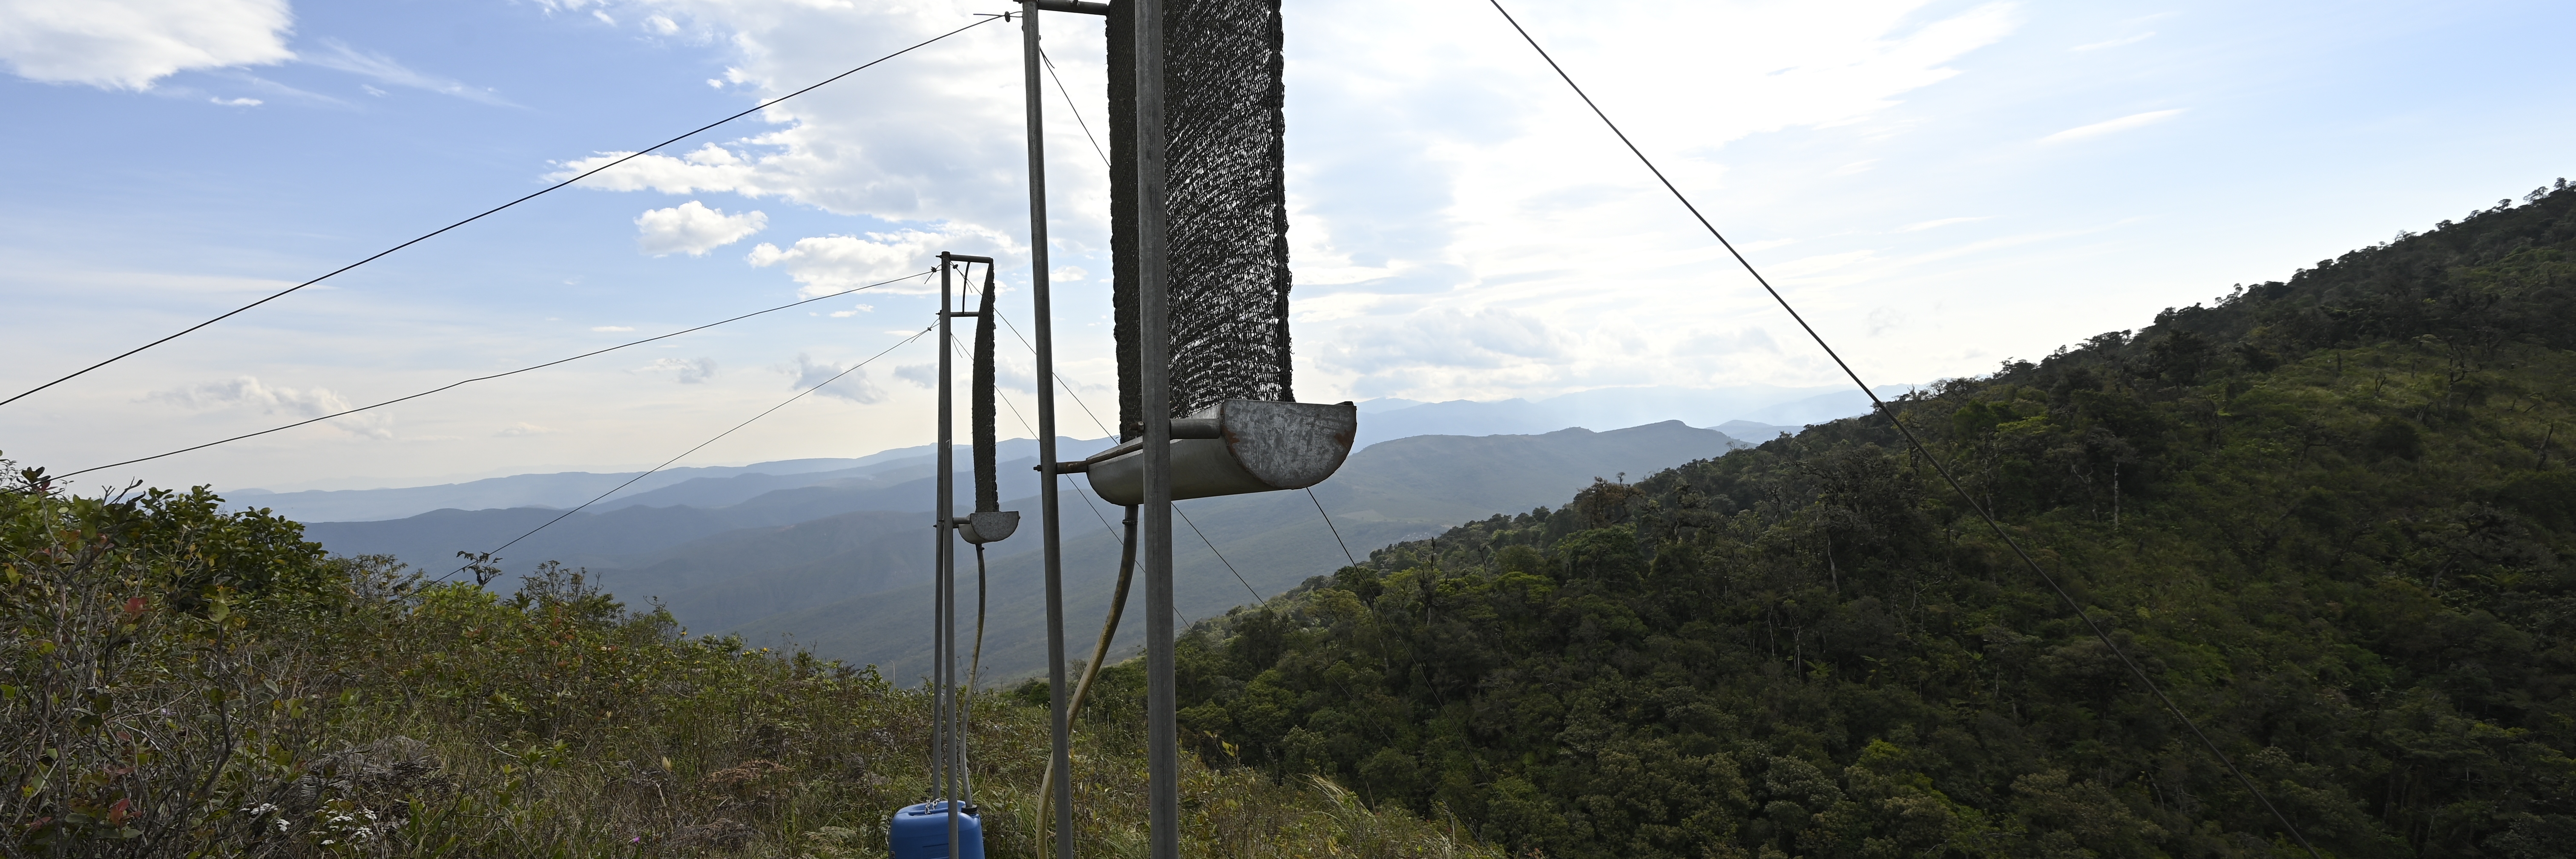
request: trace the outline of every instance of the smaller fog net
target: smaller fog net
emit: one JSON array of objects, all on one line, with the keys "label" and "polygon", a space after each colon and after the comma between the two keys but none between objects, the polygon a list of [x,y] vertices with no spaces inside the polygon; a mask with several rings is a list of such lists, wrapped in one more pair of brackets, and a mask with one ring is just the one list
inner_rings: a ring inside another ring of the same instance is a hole
[{"label": "smaller fog net", "polygon": [[[1168,163],[1166,221],[1172,417],[1184,417],[1225,399],[1293,401],[1287,312],[1290,284],[1285,215],[1282,33],[1278,0],[1164,0],[1163,7],[1164,106]],[[1112,246],[1122,439],[1142,435],[1142,400],[1137,358],[1136,120],[1133,51],[1126,3],[1114,3],[1108,20],[1113,190]]]}]

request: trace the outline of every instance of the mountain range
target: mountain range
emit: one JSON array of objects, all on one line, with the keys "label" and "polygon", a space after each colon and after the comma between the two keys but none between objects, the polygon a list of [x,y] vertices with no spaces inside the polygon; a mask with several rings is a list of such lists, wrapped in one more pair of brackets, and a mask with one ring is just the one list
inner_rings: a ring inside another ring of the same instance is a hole
[{"label": "mountain range", "polygon": [[[749,471],[694,477],[579,513],[536,507],[432,511],[398,519],[307,523],[306,534],[339,554],[389,554],[420,569],[441,573],[456,569],[458,550],[482,551],[561,518],[501,553],[501,567],[517,575],[548,559],[586,568],[603,587],[633,605],[657,602],[697,633],[738,633],[757,644],[798,646],[904,677],[926,668],[931,539],[925,520],[936,487],[929,457],[917,453],[852,467],[778,475]],[[1185,618],[1205,617],[1272,595],[1396,541],[1430,535],[1449,523],[1529,510],[1562,500],[1594,480],[1645,474],[1743,446],[1728,433],[1668,421],[1606,432],[1572,428],[1534,435],[1416,436],[1369,445],[1315,490],[1192,500],[1177,504],[1176,577],[1178,609]],[[1032,515],[1017,537],[988,547],[985,676],[1003,680],[1044,666],[1034,458],[1023,456],[1002,466],[1005,507]],[[1066,477],[1061,499],[1067,601],[1076,647],[1096,633],[1115,579],[1120,509],[1093,498],[1078,478]],[[1061,439],[1066,458],[1085,455],[1103,441]],[[970,554],[961,580],[974,581]],[[1035,447],[1016,439],[1006,453]],[[1142,622],[1131,604],[1127,626]]]},{"label": "mountain range", "polygon": [[[610,491],[615,494],[588,507],[599,512],[633,506],[719,506],[737,503],[771,490],[893,474],[908,466],[928,470],[936,445],[918,445],[852,458],[811,458],[726,466],[670,468],[638,478],[639,472],[567,472],[522,474],[427,486],[276,491],[254,488],[230,488],[225,494],[237,508],[260,507],[305,522],[398,519],[440,509],[477,510],[528,507],[570,509]],[[1592,390],[1537,400],[1419,402],[1392,398],[1364,401],[1357,449],[1391,439],[1423,435],[1535,434],[1571,427],[1606,429],[1677,419],[1756,442],[1810,424],[1869,411],[1868,401],[1853,389],[1742,386],[1729,388],[1636,387]],[[1072,460],[1108,446],[1109,440],[1062,440],[1059,455]],[[1002,441],[1004,459],[1036,456],[1034,439]],[[1881,386],[1882,397],[1901,393],[1913,386]]]}]

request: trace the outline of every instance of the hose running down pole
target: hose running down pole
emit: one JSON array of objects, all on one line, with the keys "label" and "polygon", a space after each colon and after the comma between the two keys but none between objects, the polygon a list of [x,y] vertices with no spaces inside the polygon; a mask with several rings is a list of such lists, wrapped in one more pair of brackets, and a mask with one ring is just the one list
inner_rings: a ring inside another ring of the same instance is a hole
[{"label": "hose running down pole", "polygon": [[[1123,545],[1118,575],[1106,619],[1077,686],[1068,695],[1050,696],[1063,702],[1060,716],[1068,728],[1066,741],[1069,745],[1071,721],[1077,717],[1102,668],[1129,599],[1135,566],[1137,541],[1137,507],[1128,504],[1125,508]],[[1068,765],[1061,777],[1052,770],[1042,777],[1040,796],[1055,797],[1066,835],[1070,837],[1070,774]],[[1069,854],[1071,848],[1068,841],[1059,850],[1059,859]]]}]

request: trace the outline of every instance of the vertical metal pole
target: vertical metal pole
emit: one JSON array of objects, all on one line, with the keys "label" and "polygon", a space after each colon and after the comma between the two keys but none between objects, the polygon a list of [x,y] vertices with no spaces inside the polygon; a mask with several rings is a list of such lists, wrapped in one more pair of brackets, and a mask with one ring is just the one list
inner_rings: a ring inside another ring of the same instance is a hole
[{"label": "vertical metal pole", "polygon": [[1042,89],[1040,79],[1042,57],[1037,0],[1023,0],[1024,85],[1031,224],[1031,271],[1037,383],[1038,442],[1041,477],[1041,528],[1049,667],[1052,797],[1040,798],[1053,806],[1054,851],[1057,859],[1074,859],[1069,752],[1070,733],[1067,713],[1070,691],[1067,687],[1061,566],[1051,326],[1051,294]]},{"label": "vertical metal pole", "polygon": [[954,565],[954,491],[951,335],[952,309],[951,254],[940,253],[941,287],[939,318],[938,408],[937,490],[939,549],[937,556],[938,641],[934,645],[938,679],[939,731],[943,741],[939,746],[945,778],[942,785],[949,830],[948,846],[950,859],[956,859],[959,824],[955,785],[958,778],[955,748],[953,683],[955,671]]},{"label": "vertical metal pole", "polygon": [[[948,472],[948,391],[941,387],[932,421],[935,450],[930,456],[930,467],[941,473],[929,478],[934,491],[930,495],[930,789],[934,800],[948,800],[948,661],[943,657],[948,636],[948,591],[943,591],[948,575],[948,489],[940,476]],[[940,253],[940,338],[946,339],[948,324],[948,253]],[[944,358],[948,343],[939,343]]]},{"label": "vertical metal pole", "polygon": [[1131,3],[1136,82],[1136,135],[1138,154],[1138,334],[1144,465],[1142,510],[1147,634],[1150,858],[1178,859],[1177,751],[1170,467],[1169,316],[1167,305],[1165,215],[1167,159],[1163,103],[1162,9],[1160,0],[1121,0]]}]

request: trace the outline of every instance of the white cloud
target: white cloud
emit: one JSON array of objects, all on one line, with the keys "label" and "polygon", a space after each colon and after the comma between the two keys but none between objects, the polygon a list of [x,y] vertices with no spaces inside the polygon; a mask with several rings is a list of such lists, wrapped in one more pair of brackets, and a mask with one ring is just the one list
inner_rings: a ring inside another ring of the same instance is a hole
[{"label": "white cloud", "polygon": [[883,401],[887,394],[870,381],[864,369],[853,370],[842,376],[845,367],[832,363],[816,362],[808,354],[798,353],[792,365],[778,368],[794,377],[793,387],[801,389],[822,385],[838,376],[838,380],[820,389],[816,393],[861,404],[871,404]]},{"label": "white cloud", "polygon": [[[349,102],[334,97],[288,85],[243,71],[231,71],[224,74],[229,84],[246,88],[263,101],[278,101],[316,105],[347,106]],[[161,87],[155,91],[183,97],[193,97],[199,94],[196,88],[187,86]]]},{"label": "white cloud", "polygon": [[495,435],[503,437],[522,437],[557,433],[562,431],[525,422],[519,422],[495,432]]},{"label": "white cloud", "polygon": [[613,332],[631,332],[636,329],[631,326],[618,326],[609,325],[605,326],[594,326],[590,328],[591,331],[604,333]]},{"label": "white cloud", "polygon": [[1772,276],[1785,279],[1815,275],[1868,261],[1876,255],[1875,251],[1865,249],[1831,254],[1822,254],[1764,266],[1762,271]]},{"label": "white cloud", "polygon": [[657,256],[679,253],[700,256],[717,247],[734,242],[766,228],[767,216],[757,210],[729,216],[694,200],[677,207],[647,210],[634,220],[639,230],[638,244],[642,252]]},{"label": "white cloud", "polygon": [[2156,35],[2155,31],[2148,31],[2137,35],[2074,46],[2071,51],[2082,52],[2128,45],[2144,41]]},{"label": "white cloud", "polygon": [[[1428,398],[1538,395],[1582,385],[1808,381],[1822,371],[1756,337],[1721,338],[1753,354],[1677,357],[1720,341],[1691,332],[1759,331],[1760,295],[1727,282],[1724,258],[1498,17],[1408,4],[1307,0],[1289,31],[1290,212],[1301,388],[1309,397],[1396,386]],[[1896,269],[1913,249],[1857,245],[1892,233],[1774,216],[1784,208],[1812,215],[1822,200],[1850,200],[1852,176],[1895,183],[1924,162],[1896,142],[1948,116],[1897,111],[1920,91],[1966,74],[1961,59],[2007,38],[2025,17],[2009,2],[1929,8],[1918,0],[1863,0],[1833,5],[1722,1],[1679,8],[1618,4],[1531,8],[1522,20],[1689,195],[1748,249],[1779,248],[1798,235],[1806,259],[1781,264],[1797,291],[1818,298]],[[580,182],[591,190],[770,199],[883,221],[835,235],[756,243],[745,261],[785,272],[808,298],[924,270],[941,249],[1011,258],[1024,253],[1018,84],[1013,31],[982,26],[863,73],[866,85],[825,87],[760,112],[758,125],[679,151],[641,155]],[[631,21],[654,13],[721,37],[726,72],[710,85],[749,99],[776,97],[967,21],[965,8],[936,3],[845,4],[790,0],[546,0],[573,15],[604,7]],[[1105,76],[1097,27],[1053,29],[1049,49],[1076,103],[1073,112],[1049,92],[1050,189],[1056,280],[1086,299],[1106,281],[1106,175],[1072,113],[1101,130]],[[1748,170],[1729,143],[1775,132],[1831,141],[1811,163],[1784,170]],[[557,163],[551,178],[564,179],[628,154],[608,151]],[[1830,188],[1787,200],[1785,176]],[[1619,275],[1603,276],[1602,248],[1626,253]],[[1947,214],[1907,209],[1881,223],[1910,223]],[[1106,340],[1106,326],[1085,324],[1075,336]],[[928,292],[931,284],[904,281],[889,291]],[[906,368],[893,378],[920,383],[923,368]],[[1856,328],[1875,299],[1850,310]]]},{"label": "white cloud", "polygon": [[717,373],[718,365],[711,357],[701,357],[693,359],[660,358],[639,370],[645,372],[673,372],[677,382],[684,384],[698,384],[711,378]]},{"label": "white cloud", "polygon": [[1747,326],[1736,330],[1695,334],[1683,340],[1675,352],[1682,355],[1732,356],[1749,352],[1780,353],[1780,347],[1767,330],[1754,326]]},{"label": "white cloud", "polygon": [[[943,250],[990,254],[1013,247],[1009,237],[993,231],[953,224],[940,231],[906,230],[890,233],[866,233],[861,236],[835,235],[803,238],[784,249],[769,243],[756,245],[746,259],[756,267],[782,266],[800,285],[800,298],[824,295],[935,268],[937,253]],[[902,281],[879,288],[883,291],[901,293],[935,292],[936,286],[926,281]]]},{"label": "white cloud", "polygon": [[[1571,92],[1489,8],[1464,16],[1445,7],[1313,0],[1290,37],[1290,212],[1301,396],[1534,397],[1590,386],[1636,384],[1805,383],[1818,374],[1802,357],[1765,349],[1739,355],[1698,352],[1718,344],[1756,349],[1746,337],[1696,338],[1691,332],[1744,330],[1778,312]],[[1798,243],[1816,250],[1793,262],[1759,258],[1764,273],[1797,278],[1802,311],[1840,311],[1825,294],[1883,270],[1894,250],[1863,246],[1851,224],[1813,218],[1819,208],[1866,211],[1857,182],[1899,182],[1923,163],[1899,143],[1933,117],[1906,104],[1917,92],[1964,75],[1961,59],[2007,38],[2023,15],[2004,2],[1943,9],[1908,0],[1809,4],[1718,1],[1701,5],[1557,4],[1513,12],[1685,194],[1747,253]],[[1730,145],[1760,134],[1782,138],[1741,154]]]},{"label": "white cloud", "polygon": [[900,365],[894,371],[895,377],[925,389],[935,389],[938,381],[936,364],[925,363],[921,364]]},{"label": "white cloud", "polygon": [[1905,315],[1893,308],[1881,307],[1871,311],[1867,317],[1869,336],[1877,337],[1901,326],[1907,321]]},{"label": "white cloud", "polygon": [[[315,418],[350,409],[352,404],[334,392],[320,387],[301,389],[270,386],[254,377],[246,375],[223,381],[204,383],[151,393],[144,400],[170,403],[202,411],[242,408],[257,409],[260,413],[303,419]],[[362,414],[330,421],[326,425],[352,434],[381,439],[391,438],[390,420],[380,415]]]},{"label": "white cloud", "polygon": [[1377,373],[1408,366],[1431,366],[1497,368],[1512,364],[1555,360],[1567,354],[1561,339],[1542,319],[1504,309],[1486,308],[1468,312],[1452,308],[1437,308],[1408,315],[1387,324],[1345,326],[1345,335],[1327,361]]},{"label": "white cloud", "polygon": [[2151,125],[2170,119],[2183,113],[2184,109],[2170,109],[2133,114],[2107,121],[2068,129],[2051,134],[2041,139],[2041,143],[2053,143],[2084,139]]},{"label": "white cloud", "polygon": [[[814,90],[722,129],[738,136],[697,145],[692,151],[642,155],[579,183],[590,190],[691,194],[731,193],[754,199],[774,198],[843,215],[863,215],[908,226],[952,224],[963,230],[1018,233],[1026,228],[1024,183],[1017,169],[994,169],[1025,157],[1015,26],[985,25],[907,54],[839,85]],[[972,10],[946,2],[847,3],[806,0],[631,0],[611,3],[544,0],[547,8],[579,15],[607,8],[655,33],[705,32],[734,54],[713,85],[750,103],[777,97],[850,70],[855,60],[888,54],[975,21]],[[1095,162],[1088,171],[1064,170],[1050,182],[1068,238],[1105,230],[1105,177]],[[1069,85],[1086,101],[1104,91],[1099,28],[1067,24],[1049,33],[1050,51]],[[1058,106],[1048,145],[1056,152],[1089,154],[1088,144]],[[559,181],[631,153],[603,152],[559,162],[552,176]],[[1010,249],[955,248],[970,254]]]},{"label": "white cloud", "polygon": [[862,303],[854,305],[853,309],[833,312],[828,315],[834,318],[847,318],[865,312],[872,312],[875,308],[871,305]]},{"label": "white cloud", "polygon": [[[633,158],[610,170],[584,180],[583,188],[620,191],[651,190],[672,194],[684,194],[699,191],[737,193],[754,198],[778,192],[758,183],[756,166],[731,150],[711,142],[679,156],[655,154]],[[548,181],[562,181],[636,154],[626,151],[596,152],[592,157],[560,163],[561,170],[545,177]]]},{"label": "white cloud", "polygon": [[1973,217],[1954,217],[1937,219],[1918,222],[1899,228],[1898,232],[1914,232],[1959,224],[1970,223],[1988,220],[1992,216],[1975,216]]},{"label": "white cloud", "polygon": [[232,99],[216,98],[209,98],[210,102],[218,105],[231,106],[259,106],[265,103],[261,99],[241,97]]},{"label": "white cloud", "polygon": [[0,55],[18,75],[32,80],[134,90],[145,90],[162,77],[185,70],[279,63],[294,58],[285,41],[293,22],[287,0],[0,0]]},{"label": "white cloud", "polygon": [[498,106],[517,106],[489,90],[472,87],[461,82],[417,72],[384,54],[361,52],[335,39],[325,38],[319,41],[324,50],[301,58],[306,63],[360,75],[387,84],[425,90]]}]

